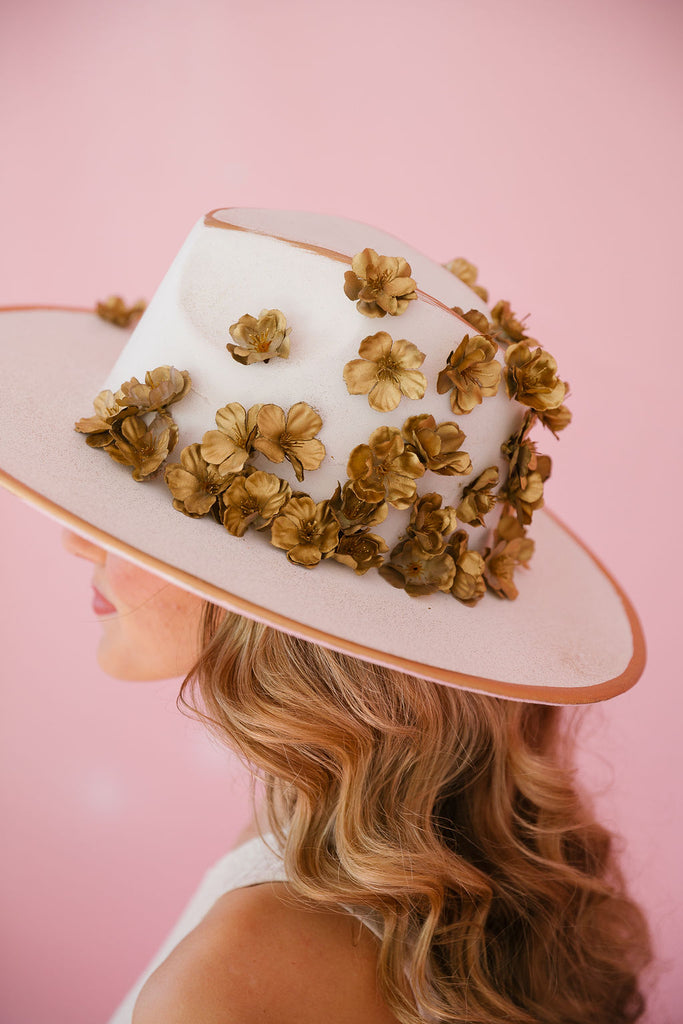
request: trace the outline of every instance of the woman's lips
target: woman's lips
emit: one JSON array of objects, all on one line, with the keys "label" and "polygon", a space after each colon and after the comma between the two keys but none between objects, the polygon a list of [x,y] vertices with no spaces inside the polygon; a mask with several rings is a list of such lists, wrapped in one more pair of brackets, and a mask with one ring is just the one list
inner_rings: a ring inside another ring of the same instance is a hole
[{"label": "woman's lips", "polygon": [[93,586],[93,595],[92,606],[95,613],[99,615],[104,615],[116,613],[117,609]]}]

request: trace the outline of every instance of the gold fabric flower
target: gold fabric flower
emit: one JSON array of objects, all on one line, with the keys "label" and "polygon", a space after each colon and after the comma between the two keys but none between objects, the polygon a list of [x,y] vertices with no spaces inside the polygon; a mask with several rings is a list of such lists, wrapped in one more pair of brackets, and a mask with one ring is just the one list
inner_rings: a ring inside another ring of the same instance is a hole
[{"label": "gold fabric flower", "polygon": [[523,324],[512,311],[509,302],[501,300],[491,309],[491,318],[496,338],[507,344],[521,341],[527,337]]},{"label": "gold fabric flower", "polygon": [[399,544],[392,550],[389,560],[379,567],[379,574],[394,587],[403,589],[412,597],[450,590],[455,574],[455,564],[449,554],[431,555],[425,553],[418,543],[411,538]]},{"label": "gold fabric flower", "polygon": [[98,301],[96,305],[96,313],[100,318],[117,326],[127,328],[133,326],[142,315],[146,308],[145,300],[140,300],[127,307],[122,297],[117,295],[113,295],[102,301]]},{"label": "gold fabric flower", "polygon": [[298,402],[289,409],[286,418],[283,410],[278,405],[270,404],[262,406],[257,417],[258,432],[253,444],[254,448],[263,453],[271,462],[280,463],[286,458],[293,466],[298,481],[304,481],[304,472],[318,469],[324,458],[326,451],[322,442],[314,436],[322,426],[322,419],[306,402]]},{"label": "gold fabric flower", "polygon": [[465,258],[456,258],[444,264],[445,268],[461,280],[480,296],[484,302],[488,302],[488,291],[480,285],[476,284],[478,273],[477,267]]},{"label": "gold fabric flower", "polygon": [[329,508],[328,501],[323,501],[317,504],[308,496],[291,498],[277,517],[273,520],[271,528],[271,544],[286,551],[288,560],[296,564],[311,568],[318,564],[323,556],[336,547],[339,533],[339,525]]},{"label": "gold fabric flower", "polygon": [[533,554],[534,542],[525,536],[524,528],[513,516],[503,515],[500,519],[494,534],[494,547],[484,552],[485,570],[484,576],[487,586],[499,596],[512,600],[518,596],[518,590],[514,583],[514,572],[517,566],[526,564]]},{"label": "gold fabric flower", "polygon": [[383,538],[364,529],[363,531],[347,534],[341,537],[337,546],[328,557],[347,565],[353,569],[357,575],[363,575],[372,567],[380,567],[383,563],[382,553],[388,551],[388,546]]},{"label": "gold fabric flower", "polygon": [[350,394],[368,394],[369,406],[378,411],[391,411],[397,407],[403,395],[411,399],[422,399],[427,383],[425,375],[417,369],[424,362],[425,356],[414,344],[404,339],[393,340],[388,333],[381,331],[362,340],[359,347],[360,359],[353,360],[344,365],[343,376]]},{"label": "gold fabric flower", "polygon": [[457,424],[453,422],[442,423],[437,426],[433,415],[421,414],[407,418],[400,431],[406,443],[406,450],[414,452],[426,468],[440,475],[467,475],[473,471],[469,453],[459,450],[466,436]]},{"label": "gold fabric flower", "polygon": [[479,552],[468,550],[468,536],[464,530],[458,530],[451,537],[447,546],[446,551],[453,559],[456,568],[454,580],[450,591],[452,595],[462,603],[469,606],[473,606],[484,596],[486,587],[484,578],[485,562],[483,557]]},{"label": "gold fabric flower", "polygon": [[288,359],[290,350],[289,336],[291,328],[287,327],[285,315],[279,309],[262,309],[258,318],[246,314],[240,317],[238,321],[229,328],[230,335],[237,344],[228,343],[226,347],[234,359],[243,365],[247,365],[260,361],[267,363],[274,356]]},{"label": "gold fabric flower", "polygon": [[426,554],[435,555],[443,553],[446,548],[446,537],[456,528],[456,510],[448,505],[441,509],[442,496],[434,492],[430,492],[418,498],[411,510],[410,521],[406,529],[407,535],[418,543],[420,547]]},{"label": "gold fabric flower", "polygon": [[193,518],[198,518],[217,508],[219,497],[230,485],[231,477],[221,474],[216,466],[208,463],[202,456],[200,443],[194,443],[184,448],[180,456],[180,463],[169,464],[165,469],[164,479],[173,497],[173,508]]},{"label": "gold fabric flower", "polygon": [[125,418],[112,428],[112,443],[103,448],[113,460],[121,464],[133,467],[133,478],[139,482],[151,476],[168,456],[178,441],[178,427],[170,416],[163,414],[157,414],[148,426],[143,418],[133,414]]},{"label": "gold fabric flower", "polygon": [[457,414],[467,414],[487,396],[492,396],[497,393],[501,371],[501,366],[495,359],[497,344],[489,338],[482,335],[465,335],[456,350],[451,352],[446,365],[437,377],[437,393],[442,394],[450,390],[450,401],[453,412]]},{"label": "gold fabric flower", "polygon": [[175,367],[166,365],[146,372],[144,384],[134,377],[123,383],[116,397],[120,404],[135,407],[140,414],[152,412],[161,412],[182,399],[191,388],[191,379],[188,371],[178,371]]},{"label": "gold fabric flower", "polygon": [[457,518],[462,522],[475,526],[479,525],[484,526],[484,517],[494,506],[496,502],[496,496],[491,493],[491,488],[498,483],[499,471],[497,466],[491,466],[486,469],[470,484],[463,490],[461,500],[456,509]]},{"label": "gold fabric flower", "polygon": [[112,442],[111,428],[114,423],[136,413],[136,407],[128,408],[120,405],[115,395],[109,390],[102,390],[93,401],[95,415],[81,419],[74,424],[74,430],[86,434],[86,443],[92,447],[104,447]]},{"label": "gold fabric flower", "polygon": [[367,445],[363,444],[355,447],[350,454],[347,471],[353,489],[359,498],[370,503],[379,503],[385,500],[397,509],[406,509],[412,504],[416,493],[416,479],[424,474],[424,468],[416,454],[404,450],[404,443],[399,429],[382,426],[373,431]]},{"label": "gold fabric flower", "polygon": [[558,379],[556,361],[549,353],[539,347],[532,352],[525,341],[510,345],[505,354],[507,369],[506,383],[509,396],[539,412],[556,409],[560,406],[567,392],[567,384]]},{"label": "gold fabric flower", "polygon": [[201,445],[201,453],[206,462],[218,466],[219,472],[224,475],[240,472],[243,468],[253,449],[257,430],[257,417],[263,406],[259,404],[251,406],[247,412],[240,403],[234,402],[223,407],[216,412],[215,419],[218,429],[206,432],[203,437]]},{"label": "gold fabric flower", "polygon": [[535,452],[535,443],[530,441],[528,435],[535,422],[537,413],[530,409],[525,415],[520,428],[505,442],[501,446],[501,451],[509,461],[509,474],[517,473],[524,477],[528,468],[530,458]]},{"label": "gold fabric flower", "polygon": [[572,417],[571,412],[566,405],[561,405],[556,408],[539,411],[537,413],[538,418],[545,428],[549,428],[556,438],[558,433],[566,428],[571,421]]},{"label": "gold fabric flower", "polygon": [[376,251],[370,248],[366,248],[352,258],[352,270],[345,273],[344,291],[348,298],[357,301],[357,310],[369,317],[383,317],[387,313],[394,316],[402,314],[408,306],[409,302],[417,298],[416,283],[410,276],[412,269],[404,258],[378,255]]},{"label": "gold fabric flower", "polygon": [[478,335],[483,335],[492,338],[493,332],[493,328],[486,316],[478,310],[471,309],[466,312],[459,306],[453,306],[451,310],[473,327]]},{"label": "gold fabric flower", "polygon": [[344,534],[356,533],[369,527],[377,525],[384,521],[388,513],[388,506],[385,501],[375,502],[368,502],[359,497],[353,489],[350,481],[346,481],[343,488],[338,484],[332,497],[329,501],[329,505]]},{"label": "gold fabric flower", "polygon": [[247,475],[236,475],[223,495],[223,525],[233,536],[242,537],[250,526],[254,526],[258,531],[266,528],[281,511],[291,497],[291,487],[287,482],[273,474],[257,470]]},{"label": "gold fabric flower", "polygon": [[519,521],[525,525],[531,524],[533,512],[543,507],[543,486],[551,472],[551,459],[544,455],[537,455],[535,445],[528,440],[522,442],[515,451],[508,478],[502,491],[502,497],[514,506]]}]

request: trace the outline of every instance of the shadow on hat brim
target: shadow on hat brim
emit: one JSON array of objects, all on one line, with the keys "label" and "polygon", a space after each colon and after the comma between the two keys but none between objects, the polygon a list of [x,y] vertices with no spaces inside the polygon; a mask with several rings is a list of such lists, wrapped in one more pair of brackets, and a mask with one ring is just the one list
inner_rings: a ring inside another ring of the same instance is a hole
[{"label": "shadow on hat brim", "polygon": [[[215,523],[191,519],[175,511],[163,481],[135,483],[129,470],[86,445],[84,437],[72,429],[77,418],[92,415],[92,404],[129,333],[103,322],[90,310],[37,306],[0,309],[0,347],[3,370],[0,380],[0,483],[23,500],[79,534],[204,599],[287,632],[363,659],[441,683],[505,698],[551,704],[579,704],[606,700],[630,688],[644,671],[645,647],[641,626],[630,601],[605,567],[566,526],[546,510],[536,513],[530,532],[537,546],[530,570],[518,572],[520,595],[514,603],[488,594],[472,609],[442,594],[416,599],[388,586],[374,571],[359,578],[347,568],[328,560],[313,571],[294,566],[262,536],[234,538]],[[178,460],[183,439],[169,460]]]}]

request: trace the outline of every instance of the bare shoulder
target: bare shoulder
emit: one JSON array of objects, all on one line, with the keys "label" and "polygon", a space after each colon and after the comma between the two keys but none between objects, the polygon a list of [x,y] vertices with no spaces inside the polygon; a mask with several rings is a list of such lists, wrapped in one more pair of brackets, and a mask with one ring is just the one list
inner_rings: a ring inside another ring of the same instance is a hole
[{"label": "bare shoulder", "polygon": [[185,938],[146,983],[136,1004],[132,1024],[247,1024],[269,1022],[280,1024],[318,1024],[323,1019],[329,1024],[397,1024],[379,995],[376,979],[378,939],[355,918],[343,912],[312,911],[293,900],[285,883],[267,883],[233,891],[220,898],[198,927]]}]

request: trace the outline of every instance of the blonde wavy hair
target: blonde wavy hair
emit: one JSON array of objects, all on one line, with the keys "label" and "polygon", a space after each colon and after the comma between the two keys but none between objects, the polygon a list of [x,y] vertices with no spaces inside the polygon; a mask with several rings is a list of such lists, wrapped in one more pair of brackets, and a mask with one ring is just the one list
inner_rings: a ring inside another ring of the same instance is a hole
[{"label": "blonde wavy hair", "polygon": [[572,765],[573,730],[564,724],[566,709],[504,700],[439,685],[333,651],[207,604],[202,616],[202,651],[180,691],[179,706],[202,717],[216,734],[240,754],[265,787],[269,824],[282,844],[290,886],[300,899],[320,907],[361,906],[375,912],[385,924],[378,966],[380,987],[388,1006],[402,1024],[417,1024],[425,1019],[466,1024],[621,1024],[638,1020],[645,1008],[638,977],[652,957],[644,915],[625,892],[609,831],[595,821],[588,802],[577,792]]}]

